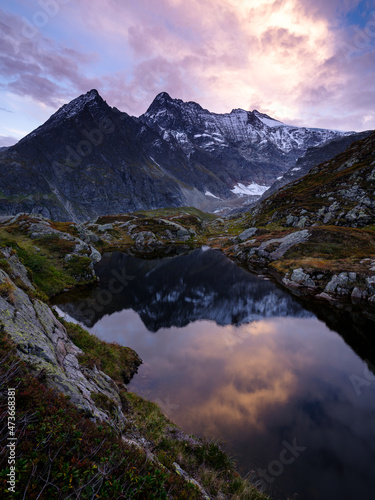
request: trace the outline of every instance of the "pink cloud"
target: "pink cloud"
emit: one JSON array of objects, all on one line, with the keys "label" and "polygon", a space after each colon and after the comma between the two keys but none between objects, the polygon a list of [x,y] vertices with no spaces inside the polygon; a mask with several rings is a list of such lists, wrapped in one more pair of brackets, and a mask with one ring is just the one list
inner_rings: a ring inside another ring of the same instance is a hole
[{"label": "pink cloud", "polygon": [[[157,93],[166,90],[174,97],[198,101],[202,106],[217,112],[226,112],[236,107],[257,108],[286,121],[303,121],[303,125],[336,126],[336,113],[340,118],[341,128],[360,129],[375,124],[369,117],[368,109],[373,109],[374,53],[372,39],[365,49],[348,58],[347,46],[353,41],[354,30],[341,27],[338,19],[360,4],[359,0],[286,0],[249,2],[244,0],[209,0],[184,2],[180,0],[109,0],[104,6],[101,0],[83,0],[66,4],[59,15],[60,27],[64,26],[66,42],[63,46],[41,34],[30,41],[21,40],[13,35],[20,32],[20,18],[6,13],[0,26],[0,50],[4,55],[0,59],[2,75],[7,77],[7,88],[16,93],[29,95],[37,101],[54,106],[94,87],[98,89],[108,103],[135,115],[143,113]],[[108,53],[113,59],[104,70],[100,69]],[[71,47],[73,41],[79,46],[79,50]],[[88,40],[96,42],[93,49]]]}]

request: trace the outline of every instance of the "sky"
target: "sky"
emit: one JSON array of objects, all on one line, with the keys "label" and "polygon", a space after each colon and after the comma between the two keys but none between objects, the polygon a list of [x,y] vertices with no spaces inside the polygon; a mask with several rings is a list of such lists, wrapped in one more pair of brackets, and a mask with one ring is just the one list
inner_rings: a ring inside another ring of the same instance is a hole
[{"label": "sky", "polygon": [[63,104],[95,87],[108,104],[137,117],[145,112],[157,94],[165,90],[174,98],[196,102],[214,113],[228,113],[233,109],[257,110],[291,125],[361,131],[375,128],[375,0],[105,0],[0,0],[0,146],[11,145],[43,123]]}]

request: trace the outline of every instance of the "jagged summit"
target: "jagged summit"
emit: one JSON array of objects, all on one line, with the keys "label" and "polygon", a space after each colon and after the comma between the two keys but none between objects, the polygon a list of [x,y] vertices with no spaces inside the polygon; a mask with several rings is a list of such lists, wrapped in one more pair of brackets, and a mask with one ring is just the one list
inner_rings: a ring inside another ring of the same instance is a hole
[{"label": "jagged summit", "polygon": [[[41,126],[12,147],[0,152],[0,192],[4,195],[0,202],[0,214],[11,214],[21,212],[41,213],[50,218],[65,220],[87,220],[98,215],[172,206],[192,206],[208,211],[241,206],[245,203],[255,202],[264,191],[296,163],[309,147],[322,145],[345,134],[336,131],[291,127],[257,111],[234,110],[226,114],[212,113],[195,102],[172,98],[166,91],[156,96],[146,113],[136,118],[109,106],[95,88],[62,106]],[[110,127],[102,127],[103,122],[109,123]]]},{"label": "jagged summit", "polygon": [[30,138],[43,134],[55,128],[59,128],[63,121],[79,116],[88,107],[92,112],[100,110],[105,111],[110,108],[100,95],[96,89],[92,89],[86,93],[79,96],[67,104],[65,104],[58,109],[46,122],[19,141],[22,144],[30,140]]},{"label": "jagged summit", "polygon": [[175,99],[170,96],[167,92],[163,92],[157,95],[143,116],[152,117],[159,114],[163,114],[167,111],[171,114],[181,113],[184,109],[199,110],[204,110],[198,103],[191,101],[185,102],[180,99]]},{"label": "jagged summit", "polygon": [[166,92],[160,92],[155,98],[156,101],[171,101],[173,100],[170,95]]},{"label": "jagged summit", "polygon": [[257,110],[252,110],[252,114],[258,118],[261,122],[269,127],[277,127],[288,126],[292,128],[297,128],[299,127],[294,127],[287,125],[280,121],[273,118],[266,114],[262,113]]},{"label": "jagged summit", "polygon": [[103,104],[105,102],[96,89],[92,89],[85,94],[80,95],[80,96],[73,100],[69,103],[64,105],[52,116],[58,115],[64,115],[65,118],[68,118],[78,113],[83,110],[85,106],[95,103],[99,105]]}]

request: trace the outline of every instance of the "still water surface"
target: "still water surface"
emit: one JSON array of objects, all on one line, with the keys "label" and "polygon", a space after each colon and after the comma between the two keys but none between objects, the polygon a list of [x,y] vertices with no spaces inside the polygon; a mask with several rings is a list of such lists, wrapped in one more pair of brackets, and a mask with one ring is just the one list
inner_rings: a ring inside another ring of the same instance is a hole
[{"label": "still water surface", "polygon": [[236,266],[219,252],[197,250],[189,254],[159,259],[141,259],[122,253],[105,254],[96,270],[102,282],[86,296],[63,296],[58,307],[102,339],[132,347],[144,361],[128,388],[159,404],[167,415],[186,432],[221,440],[236,459],[242,474],[248,474],[270,493],[274,499],[323,500],[373,500],[375,495],[375,378],[370,369],[375,358],[372,344],[366,340],[375,324],[361,318],[320,308],[313,313],[271,282],[257,277]]}]

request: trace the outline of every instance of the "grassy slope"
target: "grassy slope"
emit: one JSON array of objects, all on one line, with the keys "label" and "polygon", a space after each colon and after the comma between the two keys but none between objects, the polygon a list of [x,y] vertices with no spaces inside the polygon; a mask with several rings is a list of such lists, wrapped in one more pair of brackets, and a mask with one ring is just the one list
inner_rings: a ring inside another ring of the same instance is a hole
[{"label": "grassy slope", "polygon": [[[362,274],[362,281],[371,274],[368,261],[375,260],[375,218],[374,209],[361,203],[353,194],[352,187],[365,194],[374,204],[375,182],[375,133],[368,138],[358,142],[332,160],[316,167],[307,175],[301,179],[284,187],[247,214],[227,221],[225,226],[231,234],[237,234],[249,227],[257,227],[258,231],[251,241],[243,244],[241,248],[246,251],[274,238],[281,238],[292,232],[309,229],[309,241],[294,246],[282,257],[274,261],[259,261],[255,255],[247,262],[255,269],[260,265],[283,275],[288,271],[302,267],[310,273],[323,274],[322,283],[323,288],[330,276],[343,272],[354,272]],[[213,242],[231,256],[235,256],[237,251],[233,241],[219,239]],[[294,217],[296,224],[304,217],[305,221],[298,227],[292,227],[290,216]],[[357,207],[358,216],[351,220],[345,217]],[[332,216],[325,221],[324,217],[329,211]],[[338,208],[330,209],[335,202]]]}]

